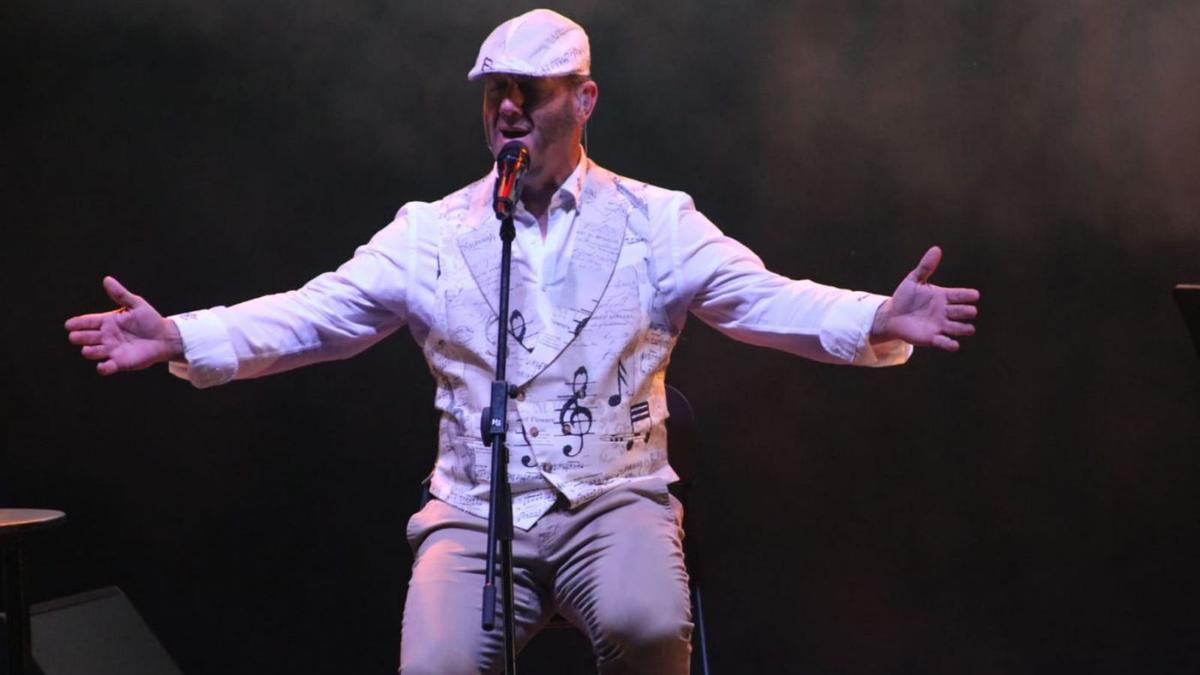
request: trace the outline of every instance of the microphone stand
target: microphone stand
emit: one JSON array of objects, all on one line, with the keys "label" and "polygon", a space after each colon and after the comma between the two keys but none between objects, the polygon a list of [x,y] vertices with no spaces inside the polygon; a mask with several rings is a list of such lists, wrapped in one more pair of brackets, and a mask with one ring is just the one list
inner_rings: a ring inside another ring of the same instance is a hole
[{"label": "microphone stand", "polygon": [[490,406],[484,408],[481,418],[481,434],[485,443],[491,442],[492,462],[487,553],[482,608],[482,629],[490,631],[495,627],[497,548],[499,542],[503,606],[505,661],[505,673],[516,674],[512,547],[513,537],[512,501],[507,469],[508,455],[505,439],[507,427],[507,401],[511,387],[506,380],[507,342],[512,242],[515,236],[512,214],[514,209],[510,208],[506,216],[501,218],[500,236],[502,245],[498,330],[495,378],[491,385]]}]

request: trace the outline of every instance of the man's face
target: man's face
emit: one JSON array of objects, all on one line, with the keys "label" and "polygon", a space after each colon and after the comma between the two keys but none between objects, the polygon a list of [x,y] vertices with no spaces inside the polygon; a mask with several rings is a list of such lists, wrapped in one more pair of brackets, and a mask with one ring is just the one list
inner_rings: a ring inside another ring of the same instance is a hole
[{"label": "man's face", "polygon": [[558,173],[570,159],[578,142],[579,125],[571,80],[563,77],[533,77],[495,74],[486,76],[484,86],[483,119],[485,136],[494,157],[509,140],[520,140],[529,148],[532,160],[530,175]]}]

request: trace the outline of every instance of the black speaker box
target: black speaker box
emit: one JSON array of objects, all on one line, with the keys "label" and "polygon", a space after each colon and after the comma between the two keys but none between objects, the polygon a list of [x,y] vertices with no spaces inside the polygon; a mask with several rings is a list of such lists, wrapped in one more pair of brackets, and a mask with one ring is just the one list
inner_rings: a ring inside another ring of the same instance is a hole
[{"label": "black speaker box", "polygon": [[[117,587],[108,587],[33,605],[31,609],[31,630],[34,661],[40,672],[31,675],[183,675],[125,595]],[[5,659],[0,661],[0,670],[5,667]]]}]

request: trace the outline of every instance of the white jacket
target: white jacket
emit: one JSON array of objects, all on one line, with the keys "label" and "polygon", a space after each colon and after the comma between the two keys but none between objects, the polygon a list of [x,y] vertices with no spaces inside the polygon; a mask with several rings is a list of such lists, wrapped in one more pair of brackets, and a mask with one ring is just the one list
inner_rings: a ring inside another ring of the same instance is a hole
[{"label": "white jacket", "polygon": [[[565,212],[550,220],[562,243],[552,253],[558,272],[535,283],[514,271],[510,305],[508,381],[520,392],[509,404],[510,477],[515,525],[527,530],[563,494],[575,507],[618,485],[649,478],[677,479],[667,460],[664,370],[689,310],[732,338],[828,362],[886,366],[906,361],[912,347],[900,342],[871,346],[867,339],[876,309],[885,297],[793,280],[767,271],[756,255],[722,233],[695,209],[689,196],[616,176],[584,157],[555,200]],[[490,202],[494,176],[488,176],[438,201],[406,204],[393,221],[336,271],[316,278],[299,290],[173,317],[184,338],[186,363],[172,363],[172,372],[202,387],[353,355],[406,324],[424,352],[437,384],[436,406],[441,413],[438,454],[430,492],[469,513],[487,516],[491,450],[480,440],[480,414],[489,401],[495,354],[500,244]],[[518,246],[514,249],[514,266],[529,265]]]}]

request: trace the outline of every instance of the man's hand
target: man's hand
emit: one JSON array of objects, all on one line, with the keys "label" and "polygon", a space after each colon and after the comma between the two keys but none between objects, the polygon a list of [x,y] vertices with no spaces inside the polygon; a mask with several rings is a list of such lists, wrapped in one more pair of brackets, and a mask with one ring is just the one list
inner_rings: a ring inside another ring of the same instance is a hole
[{"label": "man's hand", "polygon": [[183,344],[179,331],[173,322],[162,317],[157,310],[141,297],[128,291],[114,277],[105,277],[102,284],[109,297],[122,309],[105,313],[80,315],[69,319],[65,325],[70,343],[82,346],[81,352],[84,358],[98,362],[96,368],[100,375],[110,375],[118,372],[143,369],[157,363],[181,357],[183,353]]},{"label": "man's hand", "polygon": [[877,311],[871,333],[871,342],[899,339],[917,346],[931,346],[948,351],[957,351],[960,343],[953,338],[975,334],[974,326],[970,323],[977,315],[975,304],[980,298],[979,290],[967,288],[945,288],[930,284],[928,280],[941,261],[942,251],[936,245],[926,252],[917,266],[901,282],[890,299],[884,302]]}]

